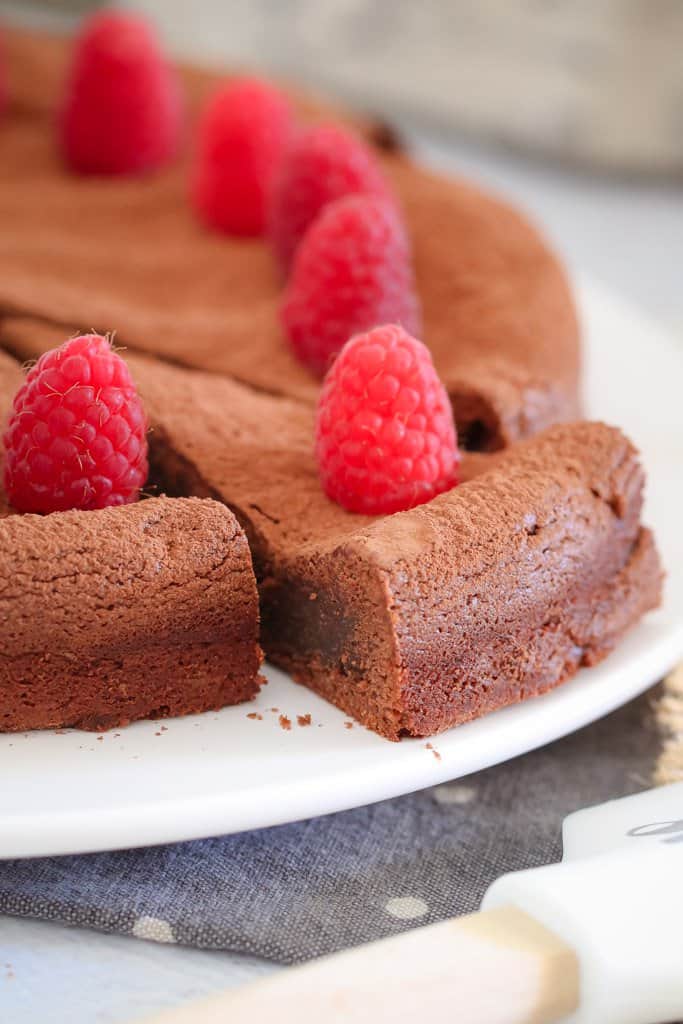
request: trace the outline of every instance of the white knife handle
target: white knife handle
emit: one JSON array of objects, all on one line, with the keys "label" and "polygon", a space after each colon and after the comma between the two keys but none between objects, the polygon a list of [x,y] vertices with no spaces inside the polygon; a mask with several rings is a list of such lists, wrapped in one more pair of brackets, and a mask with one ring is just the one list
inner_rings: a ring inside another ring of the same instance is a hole
[{"label": "white knife handle", "polygon": [[482,906],[486,909],[513,904],[542,923],[575,950],[579,962],[580,984],[580,1009],[567,1020],[575,1024],[654,1024],[683,1019],[683,843],[616,851],[589,858],[503,876],[490,887]]}]

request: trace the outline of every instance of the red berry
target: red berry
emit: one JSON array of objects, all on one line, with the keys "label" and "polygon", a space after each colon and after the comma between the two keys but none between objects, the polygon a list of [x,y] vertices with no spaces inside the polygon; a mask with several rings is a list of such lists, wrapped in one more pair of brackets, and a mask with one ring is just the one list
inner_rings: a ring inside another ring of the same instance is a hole
[{"label": "red berry", "polygon": [[281,158],[292,129],[293,115],[289,101],[278,89],[264,81],[244,78],[228,84],[215,93],[205,109],[199,126],[197,162],[192,189],[193,201],[199,215],[207,225],[230,234],[252,236],[264,234],[266,219],[266,209],[274,172]]},{"label": "red berry", "polygon": [[459,460],[453,416],[448,396],[437,375],[428,349],[398,326],[388,324],[349,340],[328,373],[319,398],[316,421],[316,455],[323,487],[328,497],[350,511],[368,514],[387,514],[411,508],[456,485]]},{"label": "red berry", "polygon": [[288,270],[295,251],[306,231],[326,204],[345,196],[357,193],[391,197],[391,192],[373,153],[358,137],[336,124],[317,124],[300,133],[292,142],[275,179],[269,217],[269,232],[273,246],[283,268]]},{"label": "red berry", "polygon": [[77,337],[44,354],[30,371],[15,397],[4,440],[6,450],[4,485],[9,500],[19,512],[46,513],[71,509],[94,509],[136,501],[147,477],[146,416],[125,362],[113,351],[107,338],[92,334]]},{"label": "red berry", "polygon": [[420,319],[407,236],[395,206],[384,198],[356,195],[338,200],[326,207],[307,233],[298,250],[280,310],[282,323],[296,356],[316,374],[323,374],[346,341],[353,335],[382,323],[399,322],[411,333],[419,333]]},{"label": "red berry", "polygon": [[148,171],[166,163],[178,150],[182,129],[183,107],[179,83],[174,72],[165,61],[153,32],[144,19],[128,14],[106,11],[89,19],[77,43],[61,123],[61,142],[65,157],[72,169],[86,174],[122,174]]}]

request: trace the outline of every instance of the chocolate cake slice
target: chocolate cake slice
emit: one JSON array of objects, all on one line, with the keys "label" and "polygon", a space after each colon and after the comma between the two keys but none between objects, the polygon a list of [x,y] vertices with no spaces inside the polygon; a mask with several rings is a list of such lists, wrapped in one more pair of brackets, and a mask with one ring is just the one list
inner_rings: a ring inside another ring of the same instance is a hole
[{"label": "chocolate cake slice", "polygon": [[[118,343],[185,364],[228,375],[264,392],[314,401],[319,382],[294,359],[282,335],[276,313],[282,282],[268,245],[262,240],[235,239],[211,233],[198,223],[187,200],[187,160],[147,178],[86,178],[72,175],[61,165],[55,144],[55,107],[63,93],[71,42],[13,30],[5,37],[12,101],[2,123],[3,161],[0,170],[0,218],[4,227],[0,249],[0,308],[65,326],[64,336],[80,330],[116,331]],[[462,445],[483,450],[495,449],[578,413],[579,338],[575,312],[563,269],[533,227],[515,210],[464,181],[448,179],[415,165],[404,153],[384,148],[380,153],[388,176],[402,204],[412,245],[424,323],[423,341],[431,348],[437,370],[452,398]],[[219,77],[187,67],[182,75],[193,114]],[[336,109],[295,96],[299,111],[309,116],[353,120]],[[14,351],[23,359],[40,353],[37,335],[17,335]],[[370,137],[374,126],[360,120],[356,125]]]},{"label": "chocolate cake slice", "polygon": [[259,394],[228,380],[132,357],[128,359],[153,423],[151,457],[156,475],[169,493],[210,496],[228,504],[243,525],[251,546],[261,595],[263,644],[268,657],[364,724],[389,738],[428,735],[552,688],[608,653],[626,630],[660,601],[661,571],[652,535],[640,525],[643,473],[632,445],[618,430],[599,423],[578,423],[555,427],[502,453],[464,456],[462,485],[413,510],[375,519],[347,513],[322,494],[312,453],[313,413],[305,403]]},{"label": "chocolate cake slice", "polygon": [[[169,717],[219,708],[253,698],[260,685],[259,611],[256,584],[247,540],[233,514],[223,505],[211,500],[156,498],[96,511],[59,512],[46,516],[15,514],[0,489],[0,628],[4,637],[0,665],[0,732],[71,726],[89,729],[106,729],[146,717]],[[18,363],[0,352],[0,411],[3,421],[22,376]]]},{"label": "chocolate cake slice", "polygon": [[106,729],[142,718],[170,717],[219,708],[253,698],[259,687],[258,604],[248,545],[232,513],[217,502],[160,498],[96,511],[54,513],[46,517],[13,515],[0,520],[0,615],[4,637],[0,682],[0,732],[70,726],[88,729]]}]

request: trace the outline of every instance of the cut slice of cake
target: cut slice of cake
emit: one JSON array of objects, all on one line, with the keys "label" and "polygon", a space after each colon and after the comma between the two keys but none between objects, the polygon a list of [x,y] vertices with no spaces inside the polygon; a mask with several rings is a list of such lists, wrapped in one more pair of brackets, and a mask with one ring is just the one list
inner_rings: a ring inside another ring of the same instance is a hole
[{"label": "cut slice of cake", "polygon": [[[255,577],[247,540],[234,515],[224,505],[211,500],[152,498],[131,504],[90,511],[56,512],[46,516],[16,514],[0,489],[0,626],[4,640],[0,668],[0,732],[70,726],[105,730],[141,718],[174,716],[220,708],[252,698],[260,686],[259,608]],[[0,416],[4,419],[23,374],[14,360],[0,352]]]},{"label": "cut slice of cake", "polygon": [[313,413],[305,403],[259,394],[229,380],[133,357],[128,360],[153,424],[150,457],[159,482],[171,493],[212,496],[233,509],[249,537],[261,594],[262,640],[267,656],[367,726],[394,740],[404,735],[425,736],[550,689],[607,654],[624,632],[660,600],[661,571],[653,537],[640,523],[643,473],[632,445],[618,430],[596,422],[557,426],[502,453],[464,456],[462,485],[411,511],[375,518],[347,513],[322,494],[312,450]]}]

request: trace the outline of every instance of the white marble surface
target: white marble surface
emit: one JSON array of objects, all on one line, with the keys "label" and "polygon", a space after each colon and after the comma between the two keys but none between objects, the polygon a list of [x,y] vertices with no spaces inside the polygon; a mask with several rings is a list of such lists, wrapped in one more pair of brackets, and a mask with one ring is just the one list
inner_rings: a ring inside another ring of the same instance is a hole
[{"label": "white marble surface", "polygon": [[[683,190],[674,186],[623,183],[566,171],[463,143],[434,144],[422,139],[427,159],[473,176],[523,205],[544,227],[568,262],[610,285],[683,334]],[[0,918],[0,1020],[5,1024],[115,1024],[255,977],[273,968],[252,959],[166,946],[124,937],[108,936],[36,922]]]},{"label": "white marble surface", "polygon": [[207,995],[221,989],[234,986],[276,969],[271,965],[251,958],[187,949],[120,936],[99,934],[79,928],[66,928],[53,924],[0,917],[0,1021],[4,1024],[109,1024],[132,1021],[158,1010]]}]

